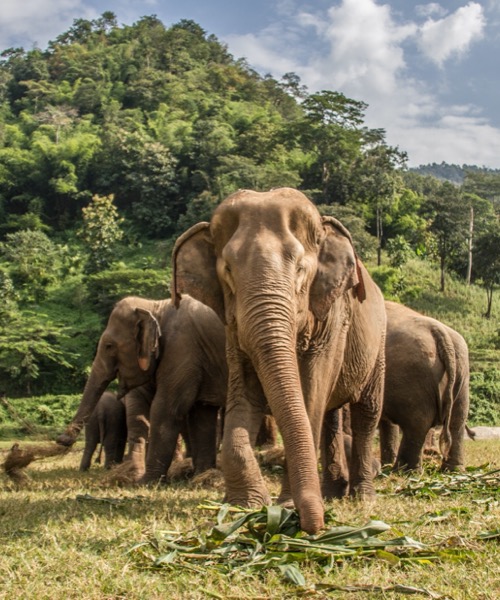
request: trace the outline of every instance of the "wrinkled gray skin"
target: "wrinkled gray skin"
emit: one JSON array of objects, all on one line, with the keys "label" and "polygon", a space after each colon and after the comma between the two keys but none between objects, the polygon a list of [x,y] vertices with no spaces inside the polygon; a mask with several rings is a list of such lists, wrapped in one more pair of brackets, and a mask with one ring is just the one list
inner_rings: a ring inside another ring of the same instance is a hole
[{"label": "wrinkled gray skin", "polygon": [[122,462],[127,440],[127,430],[125,406],[123,399],[119,400],[113,392],[105,391],[99,400],[96,407],[85,426],[85,444],[80,465],[80,471],[86,471],[90,468],[93,455],[98,445],[102,445],[96,462],[100,462],[101,452],[104,451],[104,466],[107,470],[114,465]]},{"label": "wrinkled gray skin", "polygon": [[159,480],[167,471],[175,452],[179,433],[186,419],[195,472],[200,472],[215,466],[217,411],[225,402],[227,387],[224,328],[216,314],[209,307],[186,295],[180,308],[176,308],[170,300],[152,301],[137,297],[127,297],[118,302],[114,308],[99,342],[97,351],[81,402],[76,414],[64,433],[57,438],[58,444],[72,445],[90,417],[101,395],[111,381],[118,377],[121,397],[126,394],[126,405],[129,453],[128,459],[132,460],[131,478],[143,483]]},{"label": "wrinkled gray skin", "polygon": [[[316,208],[302,193],[288,187],[264,193],[243,190],[232,195],[217,207],[210,222],[195,225],[177,240],[173,255],[173,298],[182,307],[180,292],[188,293],[212,307],[226,324],[226,336],[229,384],[221,457],[228,502],[245,506],[257,506],[270,503],[270,498],[252,449],[268,402],[284,441],[286,466],[280,501],[296,504],[304,531],[317,532],[324,524],[323,493],[330,497],[349,493],[362,497],[373,495],[372,444],[382,404],[384,369],[385,310],[381,293],[355,255],[349,233],[339,222],[330,217],[321,218]],[[337,427],[336,410],[347,402],[352,402],[353,453],[349,473],[346,466],[342,430]],[[317,464],[317,457],[324,417],[332,423],[322,441],[325,479],[321,488]]]},{"label": "wrinkled gray skin", "polygon": [[[422,452],[428,432],[433,428],[441,426],[440,443],[443,470],[464,469],[464,435],[469,406],[469,364],[467,344],[460,334],[437,320],[424,316],[398,303],[386,302],[387,322],[385,397],[380,425],[381,454],[382,464],[393,464],[395,469],[422,469]],[[400,443],[399,427],[402,431],[402,438]]]}]

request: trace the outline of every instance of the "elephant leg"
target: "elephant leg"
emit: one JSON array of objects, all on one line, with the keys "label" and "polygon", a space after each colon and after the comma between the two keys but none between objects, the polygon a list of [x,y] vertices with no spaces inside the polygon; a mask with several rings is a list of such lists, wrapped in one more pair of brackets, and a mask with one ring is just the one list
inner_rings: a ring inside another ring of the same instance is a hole
[{"label": "elephant leg", "polygon": [[415,470],[419,471],[422,470],[422,456],[425,440],[428,432],[428,428],[414,430],[410,430],[404,427],[400,446],[394,467],[394,470],[401,470],[408,471]]},{"label": "elephant leg", "polygon": [[94,417],[89,420],[85,429],[85,444],[82,457],[79,468],[80,471],[86,471],[90,468],[92,457],[96,449],[100,442],[100,436],[97,418]]},{"label": "elephant leg", "polygon": [[326,412],[323,422],[320,447],[322,470],[323,475],[322,480],[322,494],[326,499],[341,498],[347,495],[349,479],[349,474],[343,438],[342,409],[331,409]]},{"label": "elephant leg", "polygon": [[155,416],[153,410],[151,414],[152,424],[149,445],[146,460],[146,464],[145,473],[139,482],[144,483],[159,482],[165,477],[174,457],[176,451],[178,439],[182,428],[183,418],[170,418],[168,424],[159,426],[155,425]]},{"label": "elephant leg", "polygon": [[86,443],[85,446],[80,464],[79,469],[81,472],[89,470],[91,463],[92,456],[95,450],[96,446],[92,447]]},{"label": "elephant leg", "polygon": [[[350,405],[352,434],[352,443],[351,458],[349,468],[349,494],[361,499],[375,496],[375,490],[373,482],[374,475],[373,462],[373,445],[382,406],[383,388],[383,379],[376,375],[373,383],[363,393],[360,400]],[[381,402],[376,402],[379,397]]]},{"label": "elephant leg", "polygon": [[150,404],[149,399],[139,390],[134,390],[127,395],[126,404],[126,417],[128,436],[128,451],[126,460],[131,462],[130,469],[130,476],[134,481],[138,481],[145,473],[145,468],[147,445],[149,437],[150,424],[149,420]]},{"label": "elephant leg", "polygon": [[[247,425],[251,422],[255,423],[259,422],[260,413],[256,414],[250,407],[236,406],[226,413],[225,426],[222,447],[222,467],[224,472],[226,485],[226,501],[232,504],[244,506],[260,506],[269,504],[271,500],[253,451],[252,440],[257,438],[258,426],[252,431]],[[227,464],[231,465],[230,469],[225,468]],[[238,478],[232,473],[239,473]]]},{"label": "elephant leg", "polygon": [[[179,435],[183,429],[187,417],[195,402],[199,392],[200,381],[193,372],[188,372],[184,378],[174,378],[171,371],[168,378],[163,382],[157,384],[157,390],[151,405],[150,418],[151,426],[149,443],[146,461],[146,469],[144,475],[141,479],[142,484],[158,481],[165,477],[172,462],[175,454]],[[191,447],[192,452],[196,451]]]},{"label": "elephant leg", "polygon": [[254,453],[254,447],[262,420],[265,399],[263,395],[262,388],[255,373],[246,368],[240,363],[238,367],[240,373],[229,378],[228,400],[225,411],[221,458],[222,469],[224,474],[226,490],[226,501],[232,504],[244,506],[259,506],[270,504],[271,500]]},{"label": "elephant leg", "polygon": [[197,474],[216,467],[216,451],[217,431],[218,407],[205,404],[197,401],[188,414],[189,439],[191,443],[194,471]]},{"label": "elephant leg", "polygon": [[465,407],[463,405],[457,406],[457,399],[455,399],[455,405],[453,408],[449,426],[451,437],[451,444],[449,449],[448,456],[443,456],[441,470],[445,471],[464,470],[465,460],[465,456],[464,439],[466,427],[466,421],[468,409],[468,402]]},{"label": "elephant leg", "polygon": [[394,465],[397,456],[400,440],[400,431],[399,426],[382,417],[379,424],[381,460],[382,465]]},{"label": "elephant leg", "polygon": [[105,458],[104,467],[109,470],[113,466],[122,462],[126,443],[126,440],[122,440],[118,439],[114,436],[108,436],[104,438],[103,445],[105,454]]}]

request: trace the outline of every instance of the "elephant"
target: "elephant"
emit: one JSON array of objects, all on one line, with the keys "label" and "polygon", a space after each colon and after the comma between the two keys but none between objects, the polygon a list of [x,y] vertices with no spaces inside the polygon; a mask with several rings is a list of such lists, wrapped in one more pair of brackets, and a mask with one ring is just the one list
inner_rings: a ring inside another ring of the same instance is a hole
[{"label": "elephant", "polygon": [[[355,253],[350,234],[340,222],[331,217],[321,217],[316,207],[302,192],[291,188],[280,188],[265,192],[240,190],[222,201],[214,211],[210,221],[196,224],[179,236],[174,246],[172,258],[172,296],[177,307],[183,305],[182,293],[187,293],[213,308],[225,325],[229,380],[221,458],[227,502],[245,506],[258,506],[270,503],[270,497],[252,449],[267,405],[275,418],[284,442],[286,465],[279,502],[297,507],[303,531],[314,533],[324,526],[323,493],[329,498],[345,495],[349,483],[349,494],[361,497],[373,496],[372,443],[382,407],[384,375],[384,347],[386,320],[382,294]],[[346,402],[352,403],[353,449],[349,473],[346,466],[341,430],[338,426],[338,409]],[[321,443],[324,479],[321,487],[317,457]],[[322,434],[324,419],[330,424]]]},{"label": "elephant", "polygon": [[127,459],[131,461],[130,478],[136,482],[143,483],[160,480],[166,473],[174,455],[179,434],[186,421],[195,474],[215,466],[217,412],[225,404],[227,389],[227,373],[224,326],[213,310],[189,296],[183,297],[182,307],[177,308],[171,300],[156,301],[130,296],[119,301],[112,310],[106,327],[100,338],[90,374],[77,412],[63,434],[59,435],[56,441],[60,444],[69,446],[75,442],[79,433],[90,417],[102,393],[118,375],[120,397],[126,396],[126,409],[129,451]]},{"label": "elephant", "polygon": [[101,445],[96,463],[100,461],[102,450],[104,450],[105,458],[104,466],[107,470],[114,465],[122,462],[124,456],[127,439],[127,430],[126,415],[124,399],[119,400],[114,393],[107,391],[102,394],[85,427],[85,444],[80,465],[80,471],[86,471],[90,468],[92,457],[98,445]]},{"label": "elephant", "polygon": [[[422,453],[429,431],[436,427],[441,427],[440,446],[442,457],[441,470],[459,470],[464,468],[464,434],[468,429],[466,423],[469,406],[469,368],[468,347],[463,337],[456,331],[435,319],[423,315],[403,305],[387,301],[386,375],[384,400],[380,425],[381,457],[382,463],[394,465],[394,469],[419,470],[422,466]],[[400,442],[400,427],[402,431],[402,438]]]}]

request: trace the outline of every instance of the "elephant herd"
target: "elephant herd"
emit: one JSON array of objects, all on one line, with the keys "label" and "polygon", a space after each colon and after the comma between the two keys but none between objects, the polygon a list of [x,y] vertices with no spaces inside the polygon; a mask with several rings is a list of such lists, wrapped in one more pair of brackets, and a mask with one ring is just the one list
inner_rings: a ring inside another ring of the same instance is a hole
[{"label": "elephant herd", "polygon": [[[170,467],[181,432],[190,450],[196,473],[216,466],[218,414],[223,413],[223,434],[220,453],[227,503],[255,507],[272,502],[253,449],[263,420],[270,412],[283,440],[285,463],[279,502],[297,508],[303,530],[313,534],[324,526],[324,500],[348,495],[362,499],[374,496],[373,441],[379,430],[382,462],[394,464],[395,468],[420,468],[425,437],[432,427],[442,426],[440,441],[443,469],[463,468],[463,440],[468,408],[468,351],[463,338],[449,327],[398,304],[387,302],[357,256],[348,230],[333,217],[321,217],[315,206],[298,190],[282,188],[263,193],[243,190],[228,197],[215,209],[210,222],[196,224],[177,239],[172,256],[172,300],[156,301],[129,296],[116,304],[102,335],[78,411],[57,443],[71,446],[85,425],[90,455],[93,450],[90,430],[97,431],[111,462],[119,462],[124,443],[122,434],[106,446],[106,422],[103,392],[117,376],[120,400],[113,398],[117,422],[126,423],[128,458],[136,483],[159,481]],[[348,405],[351,433],[348,458],[344,442],[343,413]],[[96,405],[101,416],[97,426],[90,420]],[[86,452],[80,468],[88,468],[89,456]]]}]

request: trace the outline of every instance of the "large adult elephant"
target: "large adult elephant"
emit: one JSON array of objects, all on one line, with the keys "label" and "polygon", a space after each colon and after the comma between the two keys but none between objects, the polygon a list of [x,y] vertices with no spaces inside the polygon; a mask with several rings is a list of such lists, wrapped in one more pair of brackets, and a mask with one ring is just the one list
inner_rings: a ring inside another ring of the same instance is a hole
[{"label": "large adult elephant", "polygon": [[215,466],[217,414],[220,406],[224,405],[227,391],[227,374],[224,327],[214,311],[195,299],[185,296],[178,310],[170,300],[154,301],[136,297],[127,297],[117,303],[111,313],[106,328],[100,338],[97,350],[78,410],[64,433],[57,438],[59,444],[72,445],[90,417],[100,397],[111,381],[118,377],[120,398],[126,394],[126,403],[129,455],[132,464],[131,475],[136,481],[147,482],[160,479],[167,471],[175,452],[178,436],[186,419],[195,472],[199,472]]},{"label": "large adult elephant", "polygon": [[[443,470],[461,469],[464,465],[464,435],[469,406],[469,364],[467,343],[459,333],[435,319],[425,316],[395,302],[386,302],[387,322],[385,395],[380,430],[382,464],[394,464],[395,469],[420,469],[422,465],[422,452],[427,434],[431,428],[442,426],[440,441]],[[402,438],[400,443],[399,427],[402,431]]]},{"label": "large adult elephant", "polygon": [[98,462],[104,450],[104,467],[108,469],[122,462],[124,456],[127,439],[127,429],[125,403],[124,399],[120,399],[112,392],[106,390],[101,397],[85,426],[85,444],[79,469],[86,472],[90,467],[93,455],[99,444]]},{"label": "large adult elephant", "polygon": [[[229,382],[222,451],[222,462],[228,502],[248,506],[267,504],[270,498],[252,450],[267,402],[283,437],[287,466],[280,501],[293,501],[299,512],[302,529],[316,533],[324,524],[324,510],[317,463],[317,455],[325,412],[352,402],[353,446],[350,475],[350,493],[363,496],[373,495],[372,442],[382,406],[384,367],[385,308],[381,293],[355,254],[349,233],[336,219],[321,216],[313,204],[299,191],[287,187],[263,193],[245,190],[232,194],[216,208],[210,223],[199,223],[180,236],[173,250],[173,296],[177,306],[182,307],[181,292],[186,292],[212,307],[226,325],[226,336]],[[327,446],[335,451],[331,462],[327,459],[326,471],[335,484],[341,470],[337,463],[343,456],[342,431],[336,426],[327,428],[332,437]],[[336,487],[324,484],[323,490],[328,494]]]}]

